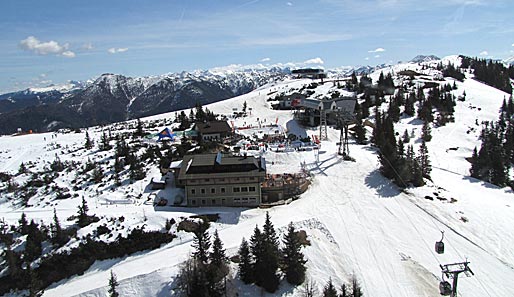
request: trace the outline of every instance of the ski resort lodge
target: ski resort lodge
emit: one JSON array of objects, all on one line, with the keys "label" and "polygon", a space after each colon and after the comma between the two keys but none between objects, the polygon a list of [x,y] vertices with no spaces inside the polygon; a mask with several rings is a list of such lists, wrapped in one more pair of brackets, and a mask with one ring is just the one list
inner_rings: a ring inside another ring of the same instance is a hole
[{"label": "ski resort lodge", "polygon": [[255,207],[261,205],[261,183],[264,182],[266,175],[266,164],[264,158],[258,158],[242,156],[233,156],[221,153],[215,154],[185,155],[178,173],[177,186],[185,187],[185,195],[187,206],[232,206]]}]

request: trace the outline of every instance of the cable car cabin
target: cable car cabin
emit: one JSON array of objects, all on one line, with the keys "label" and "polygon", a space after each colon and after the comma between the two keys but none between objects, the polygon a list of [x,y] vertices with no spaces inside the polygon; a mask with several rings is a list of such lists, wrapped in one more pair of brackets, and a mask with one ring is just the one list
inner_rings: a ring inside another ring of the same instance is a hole
[{"label": "cable car cabin", "polygon": [[450,283],[447,281],[441,281],[439,286],[440,294],[444,296],[447,296],[451,295],[452,291],[452,289]]},{"label": "cable car cabin", "polygon": [[444,252],[444,243],[443,241],[439,241],[435,243],[435,251],[439,254],[443,254]]}]

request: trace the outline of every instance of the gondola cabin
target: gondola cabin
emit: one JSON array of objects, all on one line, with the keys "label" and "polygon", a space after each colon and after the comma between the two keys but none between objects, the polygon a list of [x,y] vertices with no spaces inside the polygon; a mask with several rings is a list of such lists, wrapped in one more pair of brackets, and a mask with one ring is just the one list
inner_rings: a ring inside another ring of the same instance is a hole
[{"label": "gondola cabin", "polygon": [[441,281],[439,286],[440,294],[444,296],[447,296],[451,295],[452,291],[452,289],[450,283],[447,281]]},{"label": "gondola cabin", "polygon": [[444,242],[442,241],[437,241],[435,244],[435,251],[439,254],[443,254],[444,252]]}]

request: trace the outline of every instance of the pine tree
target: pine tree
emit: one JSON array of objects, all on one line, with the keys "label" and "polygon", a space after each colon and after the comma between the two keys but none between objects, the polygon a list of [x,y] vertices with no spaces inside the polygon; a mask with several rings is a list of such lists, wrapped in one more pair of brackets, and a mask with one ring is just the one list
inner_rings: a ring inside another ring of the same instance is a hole
[{"label": "pine tree", "polygon": [[209,224],[207,221],[202,220],[197,229],[194,233],[193,243],[192,245],[195,250],[193,253],[194,258],[198,260],[198,261],[202,263],[207,264],[209,258],[208,256],[210,245],[210,236],[208,232]]},{"label": "pine tree", "polygon": [[429,123],[425,121],[423,124],[422,130],[422,134],[421,139],[422,137],[423,141],[428,142],[432,139],[431,133],[431,129]]},{"label": "pine tree", "polygon": [[419,156],[418,158],[422,173],[422,176],[428,179],[430,179],[431,165],[429,159],[428,153],[428,149],[424,140],[422,140],[419,150]]},{"label": "pine tree", "polygon": [[109,283],[109,290],[108,288],[109,297],[118,297],[119,295],[118,291],[117,293],[117,288],[119,284],[117,280],[116,274],[111,270],[110,274]]},{"label": "pine tree", "polygon": [[407,98],[405,104],[405,106],[404,113],[408,115],[409,116],[414,116],[415,112],[414,104],[416,100],[416,96],[414,92],[411,92]]},{"label": "pine tree", "polygon": [[105,151],[109,150],[113,147],[110,144],[110,140],[105,131],[104,130],[101,136],[99,147],[100,150]]},{"label": "pine tree", "polygon": [[330,277],[329,280],[327,284],[325,286],[323,290],[323,297],[338,297],[337,291],[332,282],[332,280]]},{"label": "pine tree", "polygon": [[480,172],[481,170],[479,162],[477,148],[475,147],[473,151],[471,164],[470,175],[475,178],[480,179]]},{"label": "pine tree", "polygon": [[97,164],[95,164],[95,167],[92,172],[91,177],[92,181],[95,183],[100,183],[102,180],[104,174],[103,173],[101,166]]},{"label": "pine tree", "polygon": [[266,272],[265,261],[264,256],[265,258],[265,249],[264,236],[257,225],[254,229],[254,232],[250,240],[251,246],[251,250],[253,257],[253,274],[255,283],[259,286],[263,286],[263,276]]},{"label": "pine tree", "polygon": [[246,284],[254,283],[254,280],[252,262],[249,245],[247,241],[243,238],[238,252],[239,258],[239,262],[238,266],[240,279]]},{"label": "pine tree", "polygon": [[28,227],[28,231],[27,238],[25,244],[24,256],[23,258],[26,263],[30,263],[39,257],[42,253],[42,247],[41,245],[43,241],[44,236],[39,229],[38,223],[37,225],[32,219]]},{"label": "pine tree", "polygon": [[209,256],[210,260],[210,264],[211,264],[217,267],[221,267],[227,263],[227,258],[225,254],[225,250],[223,248],[223,244],[219,236],[217,229],[214,234],[214,237],[212,245],[212,251]]},{"label": "pine tree", "polygon": [[362,297],[363,295],[362,290],[359,283],[358,282],[357,278],[354,275],[351,280],[351,285],[352,293],[351,297]]},{"label": "pine tree", "polygon": [[404,144],[408,144],[410,141],[409,133],[408,132],[406,128],[402,137],[402,139]]},{"label": "pine tree", "polygon": [[87,150],[88,148],[88,150],[92,148],[94,144],[89,135],[88,131],[86,129],[85,138],[86,138],[85,145],[84,145]]},{"label": "pine tree", "polygon": [[346,284],[342,284],[341,288],[341,292],[339,296],[340,297],[351,297],[351,293],[349,289]]},{"label": "pine tree", "polygon": [[357,119],[357,120],[354,128],[356,141],[359,144],[366,144],[366,129],[365,129],[361,119]]},{"label": "pine tree", "polygon": [[83,195],[82,198],[81,205],[78,206],[78,218],[77,223],[80,228],[82,228],[86,226],[90,223],[90,218],[88,214],[87,213],[89,210],[87,203]]},{"label": "pine tree", "polygon": [[306,280],[303,285],[300,292],[302,297],[313,297],[318,296],[318,291],[316,283],[314,281],[307,279]]},{"label": "pine tree", "polygon": [[278,272],[280,256],[279,245],[277,236],[276,232],[272,223],[268,211],[266,214],[265,223],[263,227],[263,252],[261,261],[263,265],[263,273],[259,276],[257,272],[255,272],[257,281],[256,283],[261,286],[267,291],[271,293],[275,292],[278,288],[279,284],[279,277]]},{"label": "pine tree", "polygon": [[284,271],[286,278],[289,283],[293,285],[298,285],[304,282],[306,269],[305,263],[308,262],[304,259],[304,255],[301,251],[302,246],[297,233],[292,223],[290,223],[288,227],[288,231],[284,238],[283,242],[285,246],[282,251],[283,258],[282,261],[283,266],[282,270]]},{"label": "pine tree", "polygon": [[18,221],[19,223],[19,230],[20,234],[24,235],[28,234],[28,222],[26,216],[26,215],[23,211],[20,220]]},{"label": "pine tree", "polygon": [[18,174],[21,174],[28,173],[28,170],[26,166],[23,162],[21,162],[18,170]]},{"label": "pine tree", "polygon": [[68,239],[60,224],[59,220],[57,216],[56,210],[54,207],[54,212],[53,223],[51,226],[51,231],[52,235],[51,237],[52,243],[56,244],[57,246],[61,246],[65,244],[68,240]]},{"label": "pine tree", "polygon": [[140,119],[138,117],[137,122],[135,136],[142,137],[144,135],[143,126],[143,125]]}]

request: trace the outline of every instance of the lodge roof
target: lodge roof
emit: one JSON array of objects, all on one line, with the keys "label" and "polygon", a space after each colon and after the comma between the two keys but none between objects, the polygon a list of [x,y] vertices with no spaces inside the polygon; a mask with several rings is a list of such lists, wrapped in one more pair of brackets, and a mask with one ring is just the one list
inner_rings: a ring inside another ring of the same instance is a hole
[{"label": "lodge roof", "polygon": [[251,156],[247,157],[241,156],[233,156],[226,154],[218,153],[215,154],[186,155],[183,160],[179,176],[179,179],[183,179],[187,177],[202,176],[206,174],[233,175],[238,176],[242,174],[246,175],[260,174],[258,173],[265,174],[265,162],[263,158],[255,158]]},{"label": "lodge roof", "polygon": [[195,130],[202,134],[223,133],[226,133],[231,131],[231,129],[229,125],[226,121],[212,121],[208,122],[199,122],[195,123],[194,131]]}]

